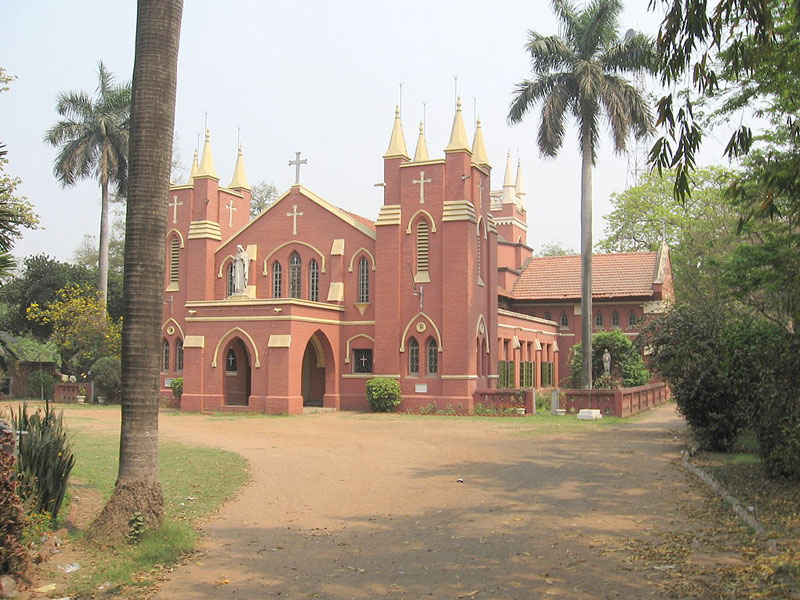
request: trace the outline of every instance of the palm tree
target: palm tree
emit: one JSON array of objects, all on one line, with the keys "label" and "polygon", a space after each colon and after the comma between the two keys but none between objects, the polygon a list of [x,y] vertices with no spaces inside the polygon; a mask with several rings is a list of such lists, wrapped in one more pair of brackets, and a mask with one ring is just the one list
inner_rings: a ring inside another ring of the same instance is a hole
[{"label": "palm tree", "polygon": [[163,515],[163,497],[158,477],[158,411],[160,330],[163,301],[164,255],[177,80],[177,63],[183,0],[138,0],[135,57],[133,75],[130,135],[130,183],[127,206],[123,303],[122,392],[122,413],[119,468],[115,489],[107,504],[92,526],[93,534],[117,540],[129,530],[128,521],[134,511],[142,513],[147,527],[157,526]]},{"label": "palm tree", "polygon": [[112,186],[118,195],[125,195],[127,185],[129,122],[131,98],[130,83],[117,85],[101,61],[98,67],[98,84],[94,98],[82,91],[64,92],[58,95],[56,110],[64,119],[58,122],[45,134],[44,141],[60,149],[53,167],[54,174],[64,187],[74,186],[81,179],[98,178],[101,188],[101,220],[100,231],[98,288],[102,307],[106,305],[108,278],[109,212],[109,191]]},{"label": "palm tree", "polygon": [[[649,106],[638,90],[625,79],[623,75],[653,71],[652,41],[647,37],[630,31],[622,41],[618,36],[618,18],[622,9],[621,0],[594,0],[581,10],[568,0],[552,0],[552,5],[561,26],[561,35],[544,36],[531,30],[526,47],[531,56],[533,80],[525,80],[517,84],[508,117],[509,123],[518,124],[530,109],[541,103],[542,109],[537,141],[540,152],[547,157],[555,157],[561,148],[565,130],[565,117],[568,113],[576,119],[582,160],[581,191],[581,275],[582,343],[585,357],[592,357],[592,300],[591,283],[592,239],[592,169],[595,163],[602,116],[608,120],[616,152],[623,152],[631,132],[637,139],[647,136],[652,129],[652,116]],[[582,385],[586,390],[592,387],[591,358],[583,360]]]}]

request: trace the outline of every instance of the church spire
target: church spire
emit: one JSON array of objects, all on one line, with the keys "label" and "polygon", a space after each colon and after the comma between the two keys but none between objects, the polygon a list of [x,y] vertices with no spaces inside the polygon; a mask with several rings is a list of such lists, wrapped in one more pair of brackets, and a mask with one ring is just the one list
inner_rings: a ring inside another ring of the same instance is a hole
[{"label": "church spire", "polygon": [[461,103],[460,96],[457,101],[457,107],[450,138],[448,145],[445,149],[445,152],[454,151],[460,151],[465,150],[469,152],[470,150],[468,143],[466,132],[462,116]]},{"label": "church spire", "polygon": [[513,180],[511,151],[508,151],[505,172],[502,194],[502,203],[506,204],[515,203],[515,184]]},{"label": "church spire", "polygon": [[424,131],[424,126],[421,120],[419,128],[419,135],[413,162],[421,162],[428,161],[429,157]]},{"label": "church spire", "polygon": [[394,123],[390,140],[389,146],[383,158],[409,158],[400,117],[399,106],[396,106]]},{"label": "church spire", "polygon": [[519,204],[524,208],[525,204],[526,194],[522,170],[521,164],[521,160],[518,160],[516,177],[515,190],[516,195],[519,200]]},{"label": "church spire", "polygon": [[488,160],[480,119],[478,119],[474,136],[472,150],[472,162],[477,165],[482,166],[491,167],[491,166]]},{"label": "church spire", "polygon": [[198,153],[196,149],[194,151],[193,159],[189,176],[188,184],[192,184],[194,179],[198,175],[199,171],[198,158]]},{"label": "church spire", "polygon": [[199,171],[195,177],[210,177],[219,180],[219,178],[214,167],[210,141],[210,130],[206,129],[205,141],[201,159],[199,166]]},{"label": "church spire", "polygon": [[239,147],[232,180],[228,187],[232,189],[240,189],[251,190],[247,180],[244,166],[242,149],[241,146]]}]

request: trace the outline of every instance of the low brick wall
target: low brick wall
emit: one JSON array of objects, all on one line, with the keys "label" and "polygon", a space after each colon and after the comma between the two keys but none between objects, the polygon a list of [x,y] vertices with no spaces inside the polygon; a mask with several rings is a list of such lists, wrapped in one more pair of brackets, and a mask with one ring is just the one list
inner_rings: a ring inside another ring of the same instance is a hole
[{"label": "low brick wall", "polygon": [[524,407],[526,415],[535,414],[535,390],[531,389],[521,390],[505,389],[507,390],[489,389],[476,389],[473,395],[474,405],[479,403],[485,407],[494,408]]},{"label": "low brick wall", "polygon": [[576,413],[582,409],[599,409],[603,415],[622,417],[628,417],[658,405],[669,400],[670,396],[666,383],[661,382],[642,386],[610,390],[575,390],[569,389],[561,390],[563,396],[560,401],[560,408],[566,409],[567,413]]},{"label": "low brick wall", "polygon": [[57,383],[54,388],[53,401],[63,403],[73,403],[77,402],[77,398],[80,394],[81,387],[85,390],[86,403],[91,402],[93,397],[93,382],[85,382],[83,383]]}]

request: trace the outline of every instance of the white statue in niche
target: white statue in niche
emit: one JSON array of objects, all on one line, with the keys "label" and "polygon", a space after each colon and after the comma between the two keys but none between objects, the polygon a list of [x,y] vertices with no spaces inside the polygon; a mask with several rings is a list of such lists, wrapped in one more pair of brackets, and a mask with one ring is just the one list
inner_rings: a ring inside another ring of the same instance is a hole
[{"label": "white statue in niche", "polygon": [[602,356],[602,358],[604,369],[604,375],[610,375],[611,359],[611,355],[608,349],[606,348]]},{"label": "white statue in niche", "polygon": [[233,260],[232,267],[233,271],[232,276],[233,282],[234,294],[241,294],[246,293],[248,281],[249,264],[250,260],[249,256],[242,245],[237,245],[237,252]]}]

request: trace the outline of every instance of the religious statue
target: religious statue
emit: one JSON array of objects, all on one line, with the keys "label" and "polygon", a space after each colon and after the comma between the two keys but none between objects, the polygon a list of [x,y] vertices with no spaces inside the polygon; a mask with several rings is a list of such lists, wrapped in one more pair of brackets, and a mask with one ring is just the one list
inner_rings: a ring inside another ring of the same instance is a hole
[{"label": "religious statue", "polygon": [[610,375],[611,359],[611,355],[607,347],[603,354],[602,358],[604,370],[604,375]]},{"label": "religious statue", "polygon": [[246,251],[242,245],[237,245],[237,252],[233,260],[233,271],[232,275],[233,283],[233,290],[235,294],[241,294],[246,293],[248,281],[248,275],[250,258]]}]

